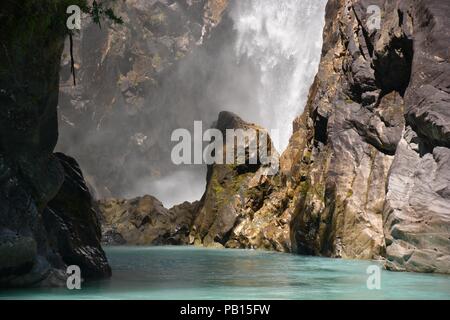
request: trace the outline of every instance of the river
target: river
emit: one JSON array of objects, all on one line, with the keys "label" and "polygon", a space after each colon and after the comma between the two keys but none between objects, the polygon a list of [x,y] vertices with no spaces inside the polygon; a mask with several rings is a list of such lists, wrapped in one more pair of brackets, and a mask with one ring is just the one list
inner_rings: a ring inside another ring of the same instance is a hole
[{"label": "river", "polygon": [[367,286],[367,268],[378,263],[369,261],[348,260],[314,257],[252,250],[210,249],[191,247],[107,247],[106,251],[113,271],[112,279],[83,283],[81,290],[69,290],[65,288],[45,289],[17,289],[0,291],[0,299],[231,299],[412,299],[450,299],[450,276],[442,275],[381,271],[380,289],[369,290]]}]

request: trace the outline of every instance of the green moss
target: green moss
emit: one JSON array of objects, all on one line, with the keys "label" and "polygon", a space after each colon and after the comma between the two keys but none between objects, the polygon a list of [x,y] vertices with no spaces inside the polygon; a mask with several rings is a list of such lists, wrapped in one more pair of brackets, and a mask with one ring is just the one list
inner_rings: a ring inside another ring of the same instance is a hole
[{"label": "green moss", "polygon": [[349,98],[348,98],[344,100],[346,101],[345,102],[348,104],[352,104],[355,102]]},{"label": "green moss", "polygon": [[324,197],[325,191],[325,185],[321,183],[317,183],[313,186],[314,194],[321,198]]},{"label": "green moss", "polygon": [[179,51],[177,51],[175,55],[175,59],[178,60],[184,57],[185,55],[183,52]]},{"label": "green moss", "polygon": [[225,190],[221,184],[215,179],[213,178],[211,182],[211,187],[213,191],[216,195],[220,195],[224,193],[225,191]]},{"label": "green moss", "polygon": [[159,68],[160,68],[162,64],[162,60],[161,56],[157,53],[153,56],[152,61],[152,63],[153,67],[158,69]]},{"label": "green moss", "polygon": [[309,164],[311,162],[312,152],[308,149],[307,148],[304,152],[303,157],[303,162],[307,164]]},{"label": "green moss", "polygon": [[299,188],[301,190],[299,190],[302,197],[306,197],[310,188],[310,184],[308,180],[306,181],[301,182]]},{"label": "green moss", "polygon": [[[212,195],[215,199],[215,203],[218,210],[229,203],[235,196],[241,194],[241,187],[245,186],[252,173],[248,173],[240,175],[233,175],[233,171],[230,171],[230,176],[224,181],[219,181],[217,171],[214,171],[211,177],[210,184],[210,190],[212,193]],[[226,165],[231,170],[232,165]],[[245,189],[246,193],[249,189]],[[246,196],[248,195],[244,194]]]},{"label": "green moss", "polygon": [[351,189],[350,188],[347,192],[347,198],[350,198],[353,194],[353,190]]},{"label": "green moss", "polygon": [[150,25],[154,26],[158,26],[163,24],[166,20],[167,18],[165,14],[161,12],[156,14],[155,14],[150,17],[150,22],[149,20]]}]

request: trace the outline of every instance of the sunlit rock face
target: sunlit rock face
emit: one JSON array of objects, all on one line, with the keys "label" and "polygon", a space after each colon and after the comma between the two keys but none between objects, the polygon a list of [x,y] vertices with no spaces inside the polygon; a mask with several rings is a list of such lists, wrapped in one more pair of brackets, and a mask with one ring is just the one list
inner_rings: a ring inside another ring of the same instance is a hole
[{"label": "sunlit rock face", "polygon": [[[283,215],[288,202],[284,193],[280,192],[281,184],[278,163],[278,154],[267,131],[259,125],[247,122],[231,112],[221,112],[214,126],[222,132],[225,137],[226,130],[243,130],[256,133],[252,136],[250,135],[245,145],[245,159],[238,161],[238,151],[233,152],[234,159],[230,162],[215,163],[208,166],[206,190],[198,206],[198,213],[190,231],[189,238],[190,243],[210,247],[247,248],[261,249],[290,252],[289,224],[290,216],[288,211]],[[228,154],[233,146],[228,146],[224,144],[222,154]]]},{"label": "sunlit rock face", "polygon": [[364,1],[328,1],[322,56],[319,70],[303,115],[296,120],[296,129],[286,156],[307,160],[302,163],[290,160],[293,176],[301,172],[304,178],[302,193],[296,208],[296,215],[292,225],[293,247],[295,252],[349,258],[369,258],[386,257],[386,266],[392,270],[450,273],[450,225],[449,168],[448,111],[450,106],[448,96],[449,73],[448,54],[444,41],[448,41],[448,19],[449,5],[439,1],[376,1],[383,14],[379,29],[370,30],[368,26],[368,3]]},{"label": "sunlit rock face", "polygon": [[[223,157],[229,152],[229,148],[236,148],[231,164],[225,161],[208,165],[206,180],[206,189],[201,200],[193,203],[186,202],[168,209],[164,208],[161,202],[152,196],[144,196],[129,200],[117,199],[100,200],[98,204],[102,217],[104,243],[123,245],[138,245],[187,244],[211,247],[262,249],[289,252],[291,247],[290,240],[289,224],[293,210],[290,199],[293,195],[287,192],[281,180],[281,174],[278,167],[278,154],[266,129],[256,124],[247,122],[235,114],[228,112],[221,112],[213,127],[221,132],[225,140],[227,130],[252,130],[256,135],[251,135],[244,149],[245,161],[238,162],[237,146],[220,145]],[[252,149],[253,144],[257,149]]]}]

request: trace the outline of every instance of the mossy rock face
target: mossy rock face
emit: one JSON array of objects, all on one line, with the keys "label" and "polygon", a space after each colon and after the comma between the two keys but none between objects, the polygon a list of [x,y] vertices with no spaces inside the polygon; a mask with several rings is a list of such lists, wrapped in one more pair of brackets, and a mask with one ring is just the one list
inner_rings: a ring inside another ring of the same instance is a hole
[{"label": "mossy rock face", "polygon": [[[281,217],[283,212],[287,205],[286,193],[278,191],[281,187],[281,180],[279,175],[269,176],[264,176],[264,168],[262,164],[250,165],[246,164],[216,164],[208,166],[208,174],[207,187],[201,202],[198,215],[191,230],[191,237],[192,243],[198,244],[200,240],[205,246],[214,246],[218,243],[222,246],[234,248],[257,248],[284,251],[289,251],[289,235],[287,223],[290,218]],[[265,130],[258,126],[247,123],[232,113],[222,112],[219,116],[216,126],[223,132],[227,129],[250,128],[257,130]]]}]

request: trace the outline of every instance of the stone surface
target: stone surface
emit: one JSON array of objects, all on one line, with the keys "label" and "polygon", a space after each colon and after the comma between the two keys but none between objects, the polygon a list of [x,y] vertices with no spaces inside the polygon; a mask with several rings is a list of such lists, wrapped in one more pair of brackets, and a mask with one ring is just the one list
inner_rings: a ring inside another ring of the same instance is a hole
[{"label": "stone surface", "polygon": [[[304,113],[297,121],[299,128],[306,128],[306,141],[302,154],[309,154],[310,160],[299,168],[305,177],[303,194],[300,198],[292,225],[294,252],[352,258],[371,258],[386,257],[386,266],[392,270],[450,273],[450,221],[449,175],[447,123],[449,106],[448,91],[449,74],[448,53],[448,20],[445,15],[450,11],[449,5],[439,1],[376,1],[382,11],[381,30],[369,30],[367,23],[367,1],[341,1],[333,0],[328,2],[323,52],[319,71]],[[294,133],[292,144],[300,144],[305,135]]]},{"label": "stone surface", "polygon": [[[164,208],[158,200],[151,196],[146,196],[128,200],[115,199],[99,200],[99,208],[103,217],[103,242],[110,244],[126,244],[149,245],[172,244],[192,244],[218,248],[248,248],[274,250],[286,252],[290,251],[289,223],[293,207],[289,205],[289,196],[281,186],[280,174],[278,170],[273,171],[274,175],[265,175],[272,166],[259,161],[249,162],[252,155],[248,146],[256,140],[247,140],[245,159],[242,163],[226,164],[215,163],[208,166],[206,190],[201,200],[195,203],[185,203],[169,209]],[[235,114],[222,111],[213,127],[221,131],[225,138],[227,129],[253,129],[255,133],[262,132],[269,137],[266,140],[269,157],[279,159],[266,130],[255,124],[247,123]],[[226,158],[226,143],[223,154]],[[261,150],[258,146],[256,157]]]},{"label": "stone surface", "polygon": [[[450,121],[448,32],[450,5],[444,1],[329,0],[326,11],[326,22],[320,67],[303,113],[293,122],[294,131],[287,148],[280,157],[280,171],[273,176],[263,177],[261,164],[239,165],[212,164],[208,166],[206,191],[193,214],[189,232],[181,242],[214,247],[255,248],[334,257],[385,260],[387,269],[406,271],[450,273],[450,172],[449,125]],[[227,128],[263,128],[247,123],[232,113],[221,113],[215,127],[223,131]],[[369,23],[368,5],[378,5],[382,11],[380,29],[370,29]],[[165,231],[144,229],[154,239]],[[172,229],[169,223],[163,229]]]},{"label": "stone surface", "polygon": [[169,210],[163,207],[162,203],[152,196],[145,196],[129,200],[119,199],[108,199],[99,201],[98,206],[102,214],[103,224],[103,243],[110,245],[180,245],[188,243],[187,236],[195,216],[197,203],[185,203],[175,206]]},{"label": "stone surface", "polygon": [[51,200],[43,213],[44,224],[47,230],[49,242],[53,248],[56,248],[65,264],[70,265],[78,265],[82,271],[83,277],[87,279],[107,277],[111,275],[111,271],[104,253],[100,245],[101,237],[101,227],[93,201],[83,177],[82,173],[76,161],[72,158],[57,152],[56,156],[64,168],[65,176],[64,182],[56,197]]},{"label": "stone surface", "polygon": [[448,48],[450,22],[448,18],[450,4],[442,1],[419,1],[415,6],[405,7],[405,16],[409,18],[413,26],[414,46],[411,80],[405,94],[405,116],[407,123],[390,172],[387,188],[387,199],[384,212],[388,267],[394,270],[408,270],[424,272],[450,272],[450,138],[449,134],[450,108],[450,68]]},{"label": "stone surface", "polygon": [[[58,137],[57,112],[60,59],[67,33],[65,19],[68,1],[30,1],[24,5],[13,2],[1,3],[2,29],[9,31],[0,33],[1,48],[0,53],[0,286],[65,285],[65,268],[68,263],[77,262],[87,267],[87,261],[92,262],[86,276],[109,276],[109,268],[96,236],[96,226],[88,225],[97,220],[92,211],[83,211],[90,206],[87,192],[80,171],[75,178],[70,170],[79,170],[72,159],[69,166],[60,161],[62,155],[54,155],[53,151]],[[53,200],[59,203],[54,209],[55,218],[63,220],[51,223],[52,229],[48,231],[47,213],[53,209],[47,206]],[[76,201],[69,198],[79,192],[85,194]],[[83,0],[69,3],[82,5]],[[59,243],[64,239],[68,239],[67,243]],[[85,252],[87,245],[92,251]],[[97,261],[102,261],[102,265],[96,265]],[[66,189],[73,181],[77,182]]]},{"label": "stone surface", "polygon": [[[201,83],[206,83],[204,72],[205,61],[200,51],[206,46],[211,33],[220,20],[228,0],[178,0],[174,1],[134,0],[130,1],[116,1],[112,3],[114,11],[124,20],[124,24],[111,27],[104,21],[105,27],[100,29],[86,17],[82,19],[82,29],[74,37],[74,51],[77,85],[73,86],[70,70],[69,44],[67,40],[61,64],[59,111],[60,135],[57,150],[74,156],[80,163],[96,198],[119,197],[132,197],[142,194],[138,179],[146,176],[146,182],[156,180],[178,169],[169,161],[171,148],[170,137],[173,129],[190,126],[205,111],[198,106],[202,97]],[[199,65],[194,71],[187,68],[193,64]],[[215,42],[211,48],[221,50]]]},{"label": "stone surface", "polygon": [[[233,113],[227,112],[221,112],[215,125],[225,138],[227,129],[240,129],[245,130],[252,129],[256,134],[262,132],[268,137],[266,141],[259,138],[253,165],[251,161],[252,155],[250,147],[257,136],[250,137],[245,146],[245,161],[238,163],[236,150],[233,164],[221,164],[215,163],[208,166],[206,190],[200,202],[198,214],[193,224],[189,237],[192,244],[216,247],[243,248],[255,248],[288,252],[290,248],[289,227],[289,213],[283,214],[288,202],[285,194],[277,191],[280,185],[280,177],[278,169],[270,175],[266,175],[271,165],[260,163],[261,146],[266,142],[267,155],[275,160],[272,164],[278,164],[278,154],[273,146],[266,130],[255,124],[247,123]],[[222,152],[226,154],[226,143]]]}]

